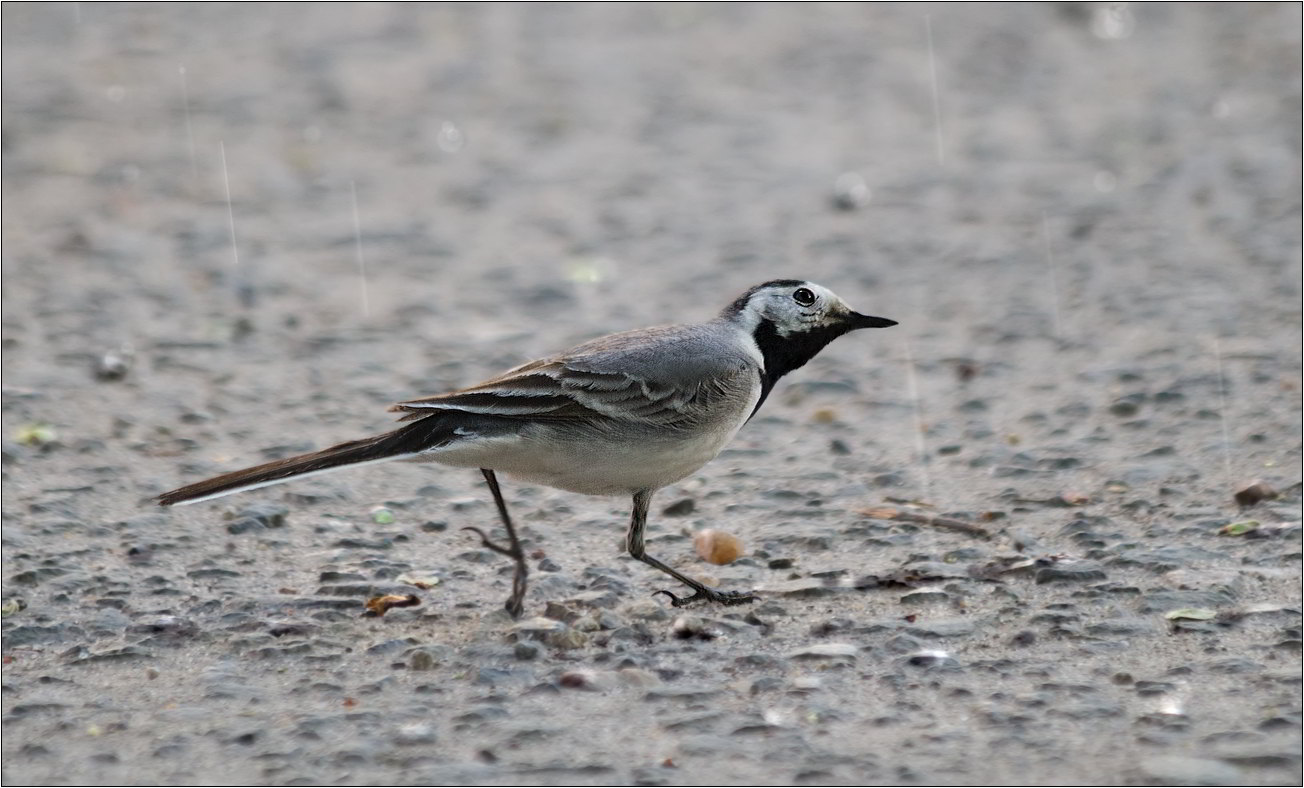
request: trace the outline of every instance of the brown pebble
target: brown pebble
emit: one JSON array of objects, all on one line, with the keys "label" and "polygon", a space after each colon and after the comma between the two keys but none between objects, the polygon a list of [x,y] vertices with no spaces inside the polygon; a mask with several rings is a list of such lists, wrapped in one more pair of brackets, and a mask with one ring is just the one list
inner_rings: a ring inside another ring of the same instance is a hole
[{"label": "brown pebble", "polygon": [[561,674],[558,679],[560,686],[567,688],[578,689],[591,688],[594,681],[594,675],[586,671],[568,671]]},{"label": "brown pebble", "polygon": [[663,508],[662,514],[668,516],[682,516],[690,514],[696,510],[695,501],[691,498],[684,498],[669,505]]},{"label": "brown pebble", "polygon": [[694,538],[694,546],[697,552],[704,560],[717,565],[725,565],[731,563],[743,554],[743,544],[741,540],[729,533],[712,529],[706,529],[697,533]]},{"label": "brown pebble", "polygon": [[1235,502],[1242,507],[1250,507],[1264,500],[1272,500],[1279,496],[1278,492],[1263,482],[1257,481],[1234,493]]},{"label": "brown pebble", "polygon": [[956,362],[954,369],[957,379],[961,382],[967,382],[976,377],[979,371],[979,367],[976,362],[966,360]]}]

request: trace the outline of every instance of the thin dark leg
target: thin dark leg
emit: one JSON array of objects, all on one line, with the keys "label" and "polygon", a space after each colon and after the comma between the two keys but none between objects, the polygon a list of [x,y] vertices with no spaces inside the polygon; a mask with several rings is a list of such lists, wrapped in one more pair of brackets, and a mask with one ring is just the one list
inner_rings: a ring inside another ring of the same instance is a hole
[{"label": "thin dark leg", "polygon": [[516,565],[513,580],[513,589],[512,594],[504,605],[513,618],[518,618],[523,610],[523,601],[527,588],[528,568],[523,551],[503,498],[494,470],[481,468],[481,471],[494,498],[502,522],[508,535],[509,547],[504,547],[491,541],[481,529],[471,526],[462,528],[476,533],[480,537],[483,546],[513,559]]},{"label": "thin dark leg", "polygon": [[662,590],[655,592],[670,597],[673,607],[682,607],[704,600],[726,605],[734,605],[752,602],[755,598],[750,592],[723,592],[712,589],[688,577],[656,559],[646,554],[644,543],[644,533],[647,515],[653,491],[640,491],[634,495],[631,522],[627,536],[627,549],[631,556],[671,576],[695,590],[692,596],[681,598],[668,591]]}]

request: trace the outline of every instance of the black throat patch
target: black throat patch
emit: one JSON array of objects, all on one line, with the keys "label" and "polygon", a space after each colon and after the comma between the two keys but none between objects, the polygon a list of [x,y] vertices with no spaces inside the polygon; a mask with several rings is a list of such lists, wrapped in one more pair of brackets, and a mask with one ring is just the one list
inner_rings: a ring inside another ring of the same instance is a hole
[{"label": "black throat patch", "polygon": [[848,332],[848,326],[829,326],[801,332],[794,332],[785,337],[779,335],[773,322],[762,319],[753,333],[754,339],[763,357],[765,367],[760,371],[761,393],[751,415],[755,415],[779,379],[790,372],[803,366],[818,354],[830,342]]}]

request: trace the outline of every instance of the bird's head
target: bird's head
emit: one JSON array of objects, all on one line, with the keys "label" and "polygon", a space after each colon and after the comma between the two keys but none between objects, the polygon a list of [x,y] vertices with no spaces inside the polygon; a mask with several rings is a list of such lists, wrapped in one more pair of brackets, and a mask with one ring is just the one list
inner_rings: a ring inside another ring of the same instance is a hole
[{"label": "bird's head", "polygon": [[772,280],[749,289],[722,312],[720,317],[750,335],[761,358],[762,401],[779,378],[805,365],[833,340],[849,332],[863,328],[882,328],[897,325],[895,320],[861,314],[853,310],[833,292],[813,282],[797,280]]},{"label": "bird's head", "polygon": [[839,297],[827,288],[812,282],[797,280],[772,280],[749,289],[724,310],[723,316],[734,321],[755,335],[759,332],[771,333],[780,339],[801,342],[806,338],[821,337],[820,347],[838,336],[857,329],[890,327],[897,324],[893,320],[861,314],[853,310]]}]

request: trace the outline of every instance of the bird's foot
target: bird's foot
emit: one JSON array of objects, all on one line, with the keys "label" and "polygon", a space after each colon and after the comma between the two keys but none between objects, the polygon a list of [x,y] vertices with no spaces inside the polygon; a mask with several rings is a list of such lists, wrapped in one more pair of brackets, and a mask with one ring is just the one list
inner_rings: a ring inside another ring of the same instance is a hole
[{"label": "bird's foot", "polygon": [[486,533],[478,527],[470,526],[465,526],[461,530],[474,532],[480,539],[483,547],[515,559],[519,557],[517,552],[507,547],[504,547],[490,540]]},{"label": "bird's foot", "polygon": [[673,607],[680,608],[689,606],[705,601],[730,606],[750,603],[755,601],[756,597],[751,592],[725,591],[717,591],[704,587],[699,589],[691,596],[681,598],[669,591],[663,590],[655,591],[654,595],[663,594],[670,598]]},{"label": "bird's foot", "polygon": [[523,611],[523,591],[519,594],[514,591],[511,597],[504,603],[504,607],[508,612],[512,619],[519,619]]},{"label": "bird's foot", "polygon": [[523,552],[518,546],[514,549],[500,545],[490,540],[483,530],[473,526],[465,526],[462,530],[470,531],[478,535],[484,547],[511,558],[515,564],[512,594],[503,605],[513,619],[519,618],[523,611],[523,601],[527,588],[526,579],[528,575],[528,569]]}]

